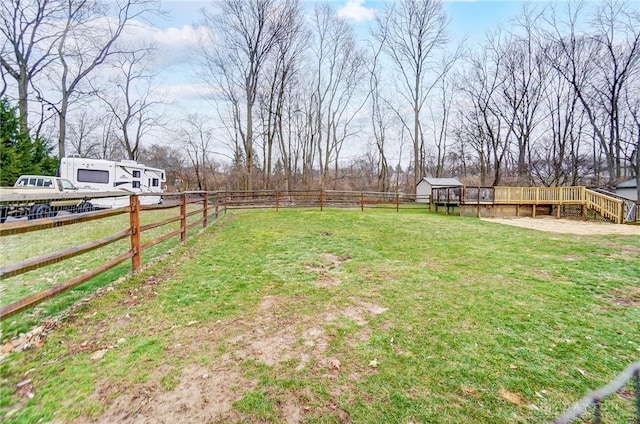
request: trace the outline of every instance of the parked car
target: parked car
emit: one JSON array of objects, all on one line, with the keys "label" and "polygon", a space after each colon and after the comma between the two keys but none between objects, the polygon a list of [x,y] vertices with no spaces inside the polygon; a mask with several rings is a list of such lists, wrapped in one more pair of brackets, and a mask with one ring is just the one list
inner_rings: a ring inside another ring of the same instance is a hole
[{"label": "parked car", "polygon": [[22,175],[16,182],[13,187],[0,187],[0,222],[4,223],[9,216],[18,218],[26,216],[30,219],[36,219],[50,217],[57,215],[58,211],[65,210],[73,212],[87,212],[92,210],[92,204],[80,198],[65,198],[57,195],[61,193],[71,193],[78,192],[78,188],[69,181],[59,177],[35,175]]}]

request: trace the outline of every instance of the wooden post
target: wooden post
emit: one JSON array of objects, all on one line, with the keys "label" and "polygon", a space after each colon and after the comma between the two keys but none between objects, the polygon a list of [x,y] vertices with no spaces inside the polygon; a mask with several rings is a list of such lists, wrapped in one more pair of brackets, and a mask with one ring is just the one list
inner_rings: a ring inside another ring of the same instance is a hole
[{"label": "wooden post", "polygon": [[324,191],[322,190],[320,190],[319,200],[320,204],[320,211],[323,211],[323,205],[324,195]]},{"label": "wooden post", "polygon": [[276,190],[275,197],[276,195],[276,210],[278,213],[279,209],[279,191]]},{"label": "wooden post", "polygon": [[559,187],[559,202],[557,210],[557,218],[559,219],[561,216],[561,210],[563,203],[563,188],[561,187]]},{"label": "wooden post", "polygon": [[480,218],[481,216],[480,204],[481,196],[481,188],[482,187],[478,186],[477,199],[477,217]]},{"label": "wooden post", "polygon": [[187,237],[187,205],[186,200],[187,202],[187,196],[184,192],[181,196],[182,199],[181,204],[180,210],[181,216],[181,242],[185,242]]},{"label": "wooden post", "polygon": [[137,274],[141,269],[141,259],[140,236],[139,197],[136,195],[130,195],[130,217],[131,239],[131,248],[133,252],[132,261],[132,272]]},{"label": "wooden post", "polygon": [[399,193],[396,193],[396,211],[399,212],[399,202],[400,204],[399,199]]},{"label": "wooden post", "polygon": [[218,219],[219,215],[219,193],[217,192],[216,191],[214,199],[215,213],[215,218]]},{"label": "wooden post", "polygon": [[524,189],[522,186],[519,190],[520,194],[519,199],[520,204],[524,203],[523,202],[523,199]]},{"label": "wooden post", "polygon": [[617,221],[618,224],[623,224],[624,222],[624,215],[625,203],[621,201],[618,204],[619,209],[619,213]]},{"label": "wooden post", "polygon": [[436,214],[438,211],[438,203],[439,197],[434,196],[434,193],[437,193],[437,196],[439,196],[439,191],[436,190],[438,189],[432,188],[431,196],[431,200],[434,204]]},{"label": "wooden post", "polygon": [[204,192],[203,207],[203,229],[208,227],[208,202],[209,198],[208,196],[208,192]]},{"label": "wooden post", "polygon": [[364,194],[365,193],[361,192],[360,200],[361,206],[361,211],[364,211]]}]

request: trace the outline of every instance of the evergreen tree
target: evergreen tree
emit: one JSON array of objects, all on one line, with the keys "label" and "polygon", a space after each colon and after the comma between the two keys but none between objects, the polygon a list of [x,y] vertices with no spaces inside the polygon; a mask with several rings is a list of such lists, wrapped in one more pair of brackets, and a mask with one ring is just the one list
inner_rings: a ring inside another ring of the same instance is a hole
[{"label": "evergreen tree", "polygon": [[38,138],[32,140],[29,135],[21,130],[16,107],[11,107],[7,98],[1,98],[0,103],[0,186],[12,186],[19,176],[24,174],[45,175],[54,175],[58,164],[57,159],[51,155],[53,149],[45,140]]}]

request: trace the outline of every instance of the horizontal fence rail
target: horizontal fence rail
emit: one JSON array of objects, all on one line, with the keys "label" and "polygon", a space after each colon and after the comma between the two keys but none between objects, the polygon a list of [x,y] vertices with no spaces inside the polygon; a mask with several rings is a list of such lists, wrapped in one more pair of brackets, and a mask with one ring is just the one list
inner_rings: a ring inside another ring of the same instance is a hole
[{"label": "horizontal fence rail", "polygon": [[[216,219],[229,209],[270,208],[313,207],[322,210],[326,207],[349,207],[361,209],[379,207],[394,209],[407,208],[428,208],[428,198],[416,204],[416,196],[411,194],[379,192],[359,192],[307,190],[303,191],[233,191],[207,192],[199,191],[163,194],[161,203],[144,201],[145,195],[127,195],[128,206],[85,213],[78,210],[69,210],[69,215],[39,217],[12,221],[0,224],[0,237],[65,226],[74,225],[125,214],[129,214],[129,223],[127,227],[104,237],[69,248],[0,267],[0,281],[5,279],[73,258],[104,247],[128,237],[130,241],[129,249],[104,263],[78,276],[20,300],[0,307],[0,320],[3,320],[76,287],[130,259],[132,272],[138,272],[141,268],[143,251],[174,237],[180,237],[181,242],[186,241],[188,231],[199,226],[206,228],[211,218]],[[175,215],[149,223],[142,224],[140,216],[144,211],[175,210]],[[170,230],[146,242],[141,241],[141,233],[178,222],[179,228]],[[44,204],[65,198],[60,196],[43,199],[31,194],[27,200],[24,195],[12,200],[19,203],[29,202],[28,206]],[[69,197],[85,199],[84,194],[74,193]],[[4,196],[4,205],[12,205],[10,198]],[[122,193],[108,193],[101,197],[117,195],[122,198]],[[149,197],[154,199],[159,197],[155,195]]]},{"label": "horizontal fence rail", "polygon": [[[199,226],[206,228],[211,217],[218,218],[219,214],[231,209],[313,207],[322,210],[327,207],[371,208],[404,209],[429,207],[433,204],[469,204],[473,205],[496,204],[537,205],[541,204],[582,205],[595,210],[603,216],[616,222],[622,222],[624,218],[624,202],[619,199],[581,187],[457,187],[432,189],[432,196],[417,196],[413,194],[385,192],[357,192],[321,190],[280,191],[274,190],[252,191],[235,191],[164,193],[162,197],[155,195],[127,195],[128,206],[85,213],[83,208],[72,208],[67,215],[54,213],[36,219],[29,214],[28,220],[13,220],[0,225],[0,237],[70,225],[80,224],[123,214],[129,214],[129,226],[100,239],[38,257],[26,259],[0,268],[0,280],[21,274],[96,250],[128,237],[130,241],[130,248],[120,256],[76,278],[29,298],[0,307],[0,321],[78,285],[116,266],[126,259],[131,259],[132,273],[141,269],[142,251],[179,235],[181,243],[186,241],[188,231]],[[177,211],[175,215],[149,223],[140,224],[140,212],[164,209]],[[141,242],[141,233],[169,225],[177,222],[180,228],[170,230],[148,241]],[[42,199],[30,194],[27,199],[22,196],[16,202],[31,207],[53,201],[65,200],[61,197]],[[69,198],[87,200],[87,193],[72,193]],[[6,208],[12,207],[9,197],[2,196],[2,205]],[[93,198],[109,196],[121,198],[123,193],[107,193]]]},{"label": "horizontal fence rail", "polygon": [[636,423],[640,423],[640,360],[629,366],[610,383],[592,392],[585,396],[577,402],[560,417],[553,421],[553,424],[568,424],[582,417],[587,412],[590,407],[593,407],[593,423],[598,424],[602,423],[602,414],[601,405],[603,400],[613,395],[621,389],[632,380],[635,388],[635,407]]},{"label": "horizontal fence rail", "polygon": [[[47,289],[6,305],[0,306],[0,320],[4,320],[18,313],[31,308],[44,301],[59,295],[88,281],[93,278],[114,268],[126,260],[131,259],[132,272],[138,272],[141,268],[141,256],[143,251],[172,237],[180,236],[181,243],[186,240],[188,230],[199,225],[205,228],[212,216],[215,220],[224,210],[224,196],[216,192],[196,192],[190,193],[165,194],[163,204],[141,205],[141,196],[135,195],[127,196],[129,206],[120,208],[55,217],[48,217],[32,220],[18,220],[0,225],[0,237],[70,225],[82,224],[92,221],[125,214],[130,215],[127,227],[104,237],[69,248],[0,267],[0,280],[2,280],[91,252],[126,238],[130,238],[130,248],[90,270]],[[161,209],[177,210],[178,215],[144,225],[140,224],[140,214],[144,211],[152,211]],[[176,222],[180,223],[180,228],[163,234],[145,243],[141,243],[141,233]],[[188,211],[186,206],[196,204],[196,209]],[[41,201],[48,200],[34,198],[29,201]],[[198,219],[189,221],[190,216]]]}]

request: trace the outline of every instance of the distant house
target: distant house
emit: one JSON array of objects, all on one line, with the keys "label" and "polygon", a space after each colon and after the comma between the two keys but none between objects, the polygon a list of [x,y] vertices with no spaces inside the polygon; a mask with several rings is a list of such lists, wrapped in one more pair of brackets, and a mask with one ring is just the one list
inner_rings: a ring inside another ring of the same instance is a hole
[{"label": "distant house", "polygon": [[623,182],[619,184],[616,188],[616,194],[622,197],[632,200],[638,200],[637,193],[637,182],[635,178]]},{"label": "distant house", "polygon": [[432,192],[432,188],[459,188],[465,185],[455,178],[439,178],[423,177],[420,181],[416,186],[416,202],[421,203],[428,203]]}]

